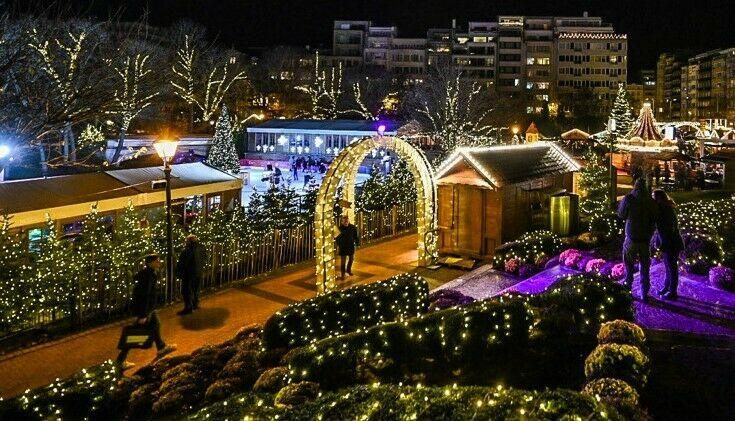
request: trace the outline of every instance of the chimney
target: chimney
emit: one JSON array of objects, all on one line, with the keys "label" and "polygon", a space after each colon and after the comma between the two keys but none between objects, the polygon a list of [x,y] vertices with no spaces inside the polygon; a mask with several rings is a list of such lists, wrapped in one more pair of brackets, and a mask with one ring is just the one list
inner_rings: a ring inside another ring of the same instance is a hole
[{"label": "chimney", "polygon": [[583,17],[586,18],[590,17],[588,16],[588,12],[586,11],[583,12]]}]

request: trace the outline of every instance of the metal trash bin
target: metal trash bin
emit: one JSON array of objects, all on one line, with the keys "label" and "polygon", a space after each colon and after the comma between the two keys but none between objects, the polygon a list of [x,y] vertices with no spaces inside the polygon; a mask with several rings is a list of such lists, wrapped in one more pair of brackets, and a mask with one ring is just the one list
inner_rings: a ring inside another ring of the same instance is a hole
[{"label": "metal trash bin", "polygon": [[561,236],[569,236],[577,233],[579,228],[579,195],[572,193],[564,192],[550,196],[550,230],[554,233]]}]

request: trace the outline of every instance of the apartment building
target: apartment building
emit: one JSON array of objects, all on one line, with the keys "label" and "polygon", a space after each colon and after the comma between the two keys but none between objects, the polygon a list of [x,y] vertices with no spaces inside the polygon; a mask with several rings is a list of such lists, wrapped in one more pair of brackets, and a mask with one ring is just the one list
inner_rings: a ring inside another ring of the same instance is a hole
[{"label": "apartment building", "polygon": [[688,81],[688,75],[681,73],[689,69],[683,69],[687,64],[688,52],[677,52],[675,53],[665,53],[660,55],[657,61],[656,78],[656,98],[654,111],[657,118],[663,120],[679,120],[686,117],[686,112],[683,118],[681,111],[682,104],[681,102],[682,94],[681,90],[683,78]]},{"label": "apartment building", "polygon": [[631,106],[636,113],[642,108],[644,103],[649,102],[655,111],[656,105],[656,97],[657,93],[656,78],[656,74],[655,70],[641,70],[638,75],[636,83],[628,83],[627,89]]},{"label": "apartment building", "polygon": [[681,67],[680,90],[681,116],[687,120],[724,119],[732,120],[735,116],[735,48],[709,51],[689,58],[686,65]]},{"label": "apartment building", "polygon": [[345,66],[377,66],[399,75],[408,75],[408,81],[419,82],[424,78],[428,68],[434,66],[451,66],[465,78],[481,83],[502,94],[525,95],[529,113],[540,113],[546,104],[554,115],[561,102],[583,90],[610,104],[614,98],[619,83],[627,83],[627,35],[614,33],[614,28],[599,17],[589,17],[586,13],[579,17],[549,17],[499,16],[496,22],[470,21],[465,29],[460,27],[453,20],[450,28],[433,28],[428,30],[425,38],[402,38],[398,36],[398,28],[374,26],[371,21],[334,21],[334,31],[332,63],[341,63]]}]

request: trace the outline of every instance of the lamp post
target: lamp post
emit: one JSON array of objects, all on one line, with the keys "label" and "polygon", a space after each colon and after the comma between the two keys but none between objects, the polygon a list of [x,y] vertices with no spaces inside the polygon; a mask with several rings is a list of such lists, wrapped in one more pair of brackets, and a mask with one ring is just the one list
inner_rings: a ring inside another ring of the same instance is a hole
[{"label": "lamp post", "polygon": [[513,125],[512,130],[513,135],[512,144],[518,144],[520,143],[520,139],[518,137],[519,130],[518,126],[514,126]]},{"label": "lamp post", "polygon": [[615,140],[613,132],[616,130],[616,120],[612,118],[608,120],[607,128],[607,132],[609,144],[609,155],[608,159],[609,173],[609,195],[610,207],[613,208],[616,201],[616,193],[615,188],[616,180],[614,168],[613,163],[613,145]]},{"label": "lamp post", "polygon": [[166,228],[167,253],[166,258],[166,296],[167,302],[171,302],[174,294],[173,263],[173,249],[172,226],[171,197],[171,168],[170,163],[175,155],[179,140],[161,139],[154,143],[155,150],[164,163],[164,174],[166,183],[165,190],[165,197],[166,219],[167,223]]}]

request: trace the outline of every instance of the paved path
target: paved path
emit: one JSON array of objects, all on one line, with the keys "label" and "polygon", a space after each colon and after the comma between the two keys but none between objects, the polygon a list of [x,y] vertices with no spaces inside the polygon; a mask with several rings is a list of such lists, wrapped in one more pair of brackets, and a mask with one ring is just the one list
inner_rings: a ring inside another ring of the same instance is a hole
[{"label": "paved path", "polygon": [[[233,336],[241,326],[253,323],[262,323],[274,312],[291,303],[314,296],[316,291],[312,264],[304,264],[286,273],[279,274],[255,284],[228,289],[202,298],[200,310],[189,316],[183,317],[176,316],[179,306],[172,306],[159,310],[163,338],[170,343],[176,343],[180,349],[176,353],[188,353],[203,345],[219,343]],[[82,368],[98,364],[116,356],[116,346],[123,321],[88,331],[0,358],[0,397],[10,397],[21,393],[26,389],[45,385],[57,378],[67,377]],[[374,282],[401,272],[416,270],[417,253],[415,235],[408,235],[360,249],[357,253],[354,269],[355,276],[353,284]],[[129,360],[139,365],[147,364],[154,356],[155,350],[135,350],[130,353]],[[421,274],[430,278],[439,275],[424,269],[418,269]],[[434,287],[446,280],[428,279]],[[443,274],[450,278],[456,274]]]}]

